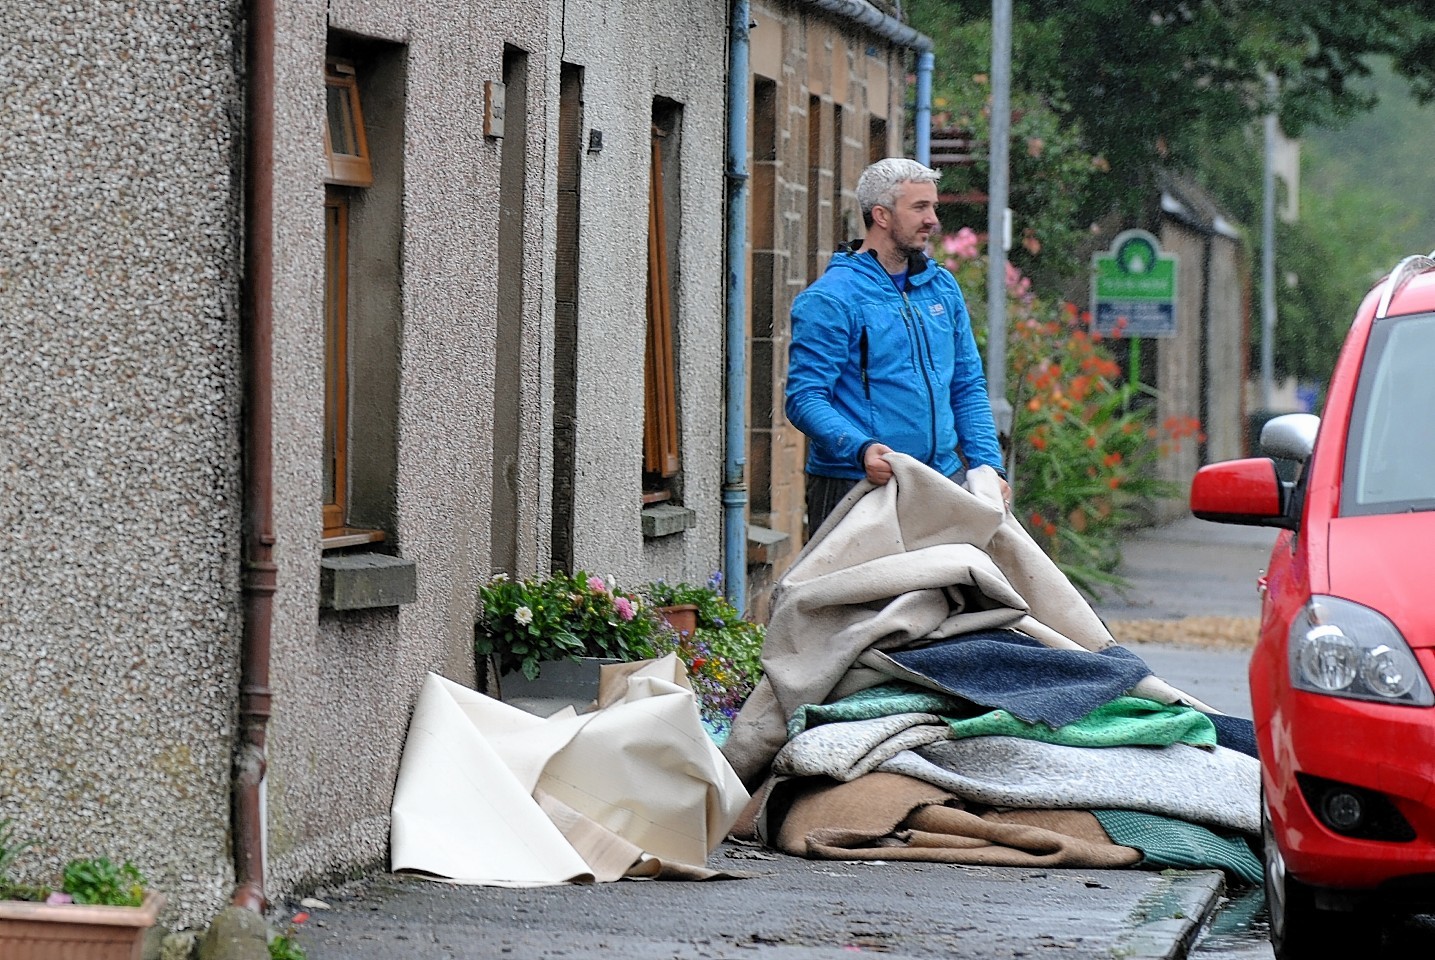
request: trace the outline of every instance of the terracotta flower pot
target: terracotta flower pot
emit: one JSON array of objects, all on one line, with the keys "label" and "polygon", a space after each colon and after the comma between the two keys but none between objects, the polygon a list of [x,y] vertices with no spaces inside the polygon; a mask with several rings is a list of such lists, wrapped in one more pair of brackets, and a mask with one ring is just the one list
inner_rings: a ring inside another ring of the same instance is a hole
[{"label": "terracotta flower pot", "polygon": [[145,931],[154,924],[165,899],[161,893],[149,892],[139,907],[36,903],[20,901],[0,901],[0,955],[7,960],[69,960],[82,957],[86,960],[140,960]]},{"label": "terracotta flower pot", "polygon": [[690,637],[697,627],[697,614],[698,608],[694,603],[670,606],[662,606],[657,608],[659,613],[676,632]]}]

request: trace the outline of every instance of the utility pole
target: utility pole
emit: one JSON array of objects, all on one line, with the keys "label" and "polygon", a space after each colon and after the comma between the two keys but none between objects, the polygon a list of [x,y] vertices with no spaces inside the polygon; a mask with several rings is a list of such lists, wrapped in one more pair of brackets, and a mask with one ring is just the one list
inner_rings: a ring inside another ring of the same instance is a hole
[{"label": "utility pole", "polygon": [[1275,177],[1274,168],[1277,133],[1277,81],[1274,73],[1267,73],[1267,92],[1271,105],[1265,117],[1264,140],[1262,243],[1262,335],[1260,357],[1261,402],[1264,410],[1269,411],[1274,403],[1274,386],[1273,363],[1276,318],[1275,275]]},{"label": "utility pole", "polygon": [[1006,370],[1007,325],[1006,320],[1007,293],[1006,288],[1007,253],[1010,233],[1008,204],[1009,178],[1012,0],[993,0],[992,13],[993,35],[991,72],[992,98],[990,125],[990,174],[988,190],[988,261],[989,267],[987,301],[988,327],[986,377],[989,396],[998,432],[1010,436],[1013,422],[1013,411],[1007,399]]}]

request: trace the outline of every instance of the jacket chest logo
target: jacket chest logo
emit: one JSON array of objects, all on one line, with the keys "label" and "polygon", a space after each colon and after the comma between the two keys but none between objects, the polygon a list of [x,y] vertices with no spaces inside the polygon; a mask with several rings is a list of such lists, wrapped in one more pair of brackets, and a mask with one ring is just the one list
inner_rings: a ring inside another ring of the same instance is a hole
[{"label": "jacket chest logo", "polygon": [[940,303],[934,303],[930,305],[929,311],[932,316],[941,316],[945,314],[944,306]]}]

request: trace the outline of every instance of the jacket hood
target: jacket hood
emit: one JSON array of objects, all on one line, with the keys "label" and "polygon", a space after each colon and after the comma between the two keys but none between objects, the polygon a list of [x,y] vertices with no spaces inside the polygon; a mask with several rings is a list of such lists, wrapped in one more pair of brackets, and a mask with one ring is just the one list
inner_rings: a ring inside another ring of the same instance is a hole
[{"label": "jacket hood", "polygon": [[[862,248],[862,240],[858,239],[842,244],[829,260],[827,270],[838,268],[870,271],[874,277],[886,278],[888,274],[878,259],[874,251]],[[933,269],[935,262],[924,251],[914,251],[908,255],[908,285],[919,285],[928,281],[937,272]]]}]

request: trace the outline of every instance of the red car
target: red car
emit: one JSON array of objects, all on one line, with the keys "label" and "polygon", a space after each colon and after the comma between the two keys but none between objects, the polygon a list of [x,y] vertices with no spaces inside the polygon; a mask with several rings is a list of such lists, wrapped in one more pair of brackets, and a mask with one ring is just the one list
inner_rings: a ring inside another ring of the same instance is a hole
[{"label": "red car", "polygon": [[1362,939],[1374,947],[1388,912],[1435,913],[1435,573],[1435,275],[1435,259],[1411,256],[1365,296],[1339,355],[1321,418],[1297,413],[1271,419],[1261,432],[1262,457],[1204,466],[1194,478],[1189,501],[1194,515],[1208,520],[1282,528],[1259,586],[1263,596],[1260,635],[1249,674],[1264,793],[1266,890],[1276,957],[1336,956]]}]

